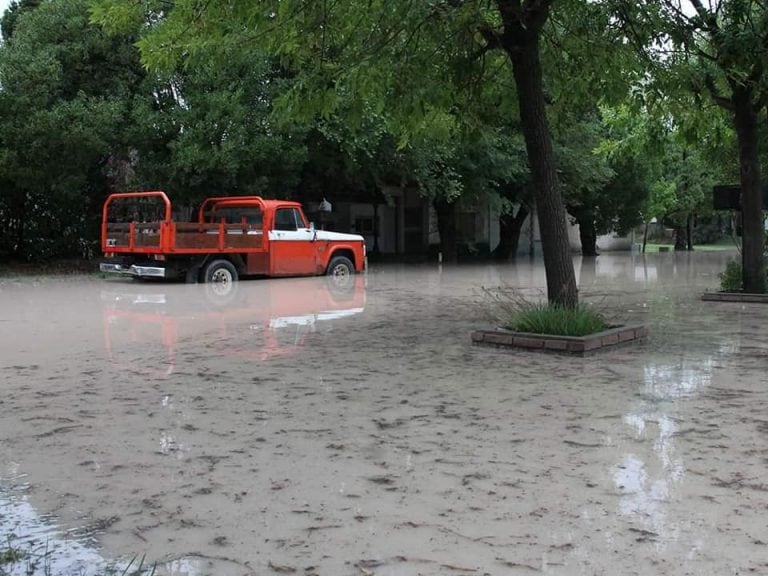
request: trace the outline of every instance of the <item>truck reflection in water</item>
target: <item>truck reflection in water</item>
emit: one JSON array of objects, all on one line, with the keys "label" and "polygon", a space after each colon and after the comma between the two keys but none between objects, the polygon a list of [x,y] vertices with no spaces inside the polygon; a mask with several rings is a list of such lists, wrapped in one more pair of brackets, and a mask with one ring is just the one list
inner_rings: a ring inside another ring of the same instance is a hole
[{"label": "truck reflection in water", "polygon": [[225,289],[217,284],[185,285],[163,285],[133,281],[116,283],[101,292],[105,343],[108,357],[118,365],[136,372],[157,375],[171,375],[185,347],[198,349],[204,341],[207,354],[224,355],[244,361],[259,361],[296,353],[304,344],[310,334],[333,322],[364,312],[366,278],[361,275],[341,277],[324,277],[231,283]]}]

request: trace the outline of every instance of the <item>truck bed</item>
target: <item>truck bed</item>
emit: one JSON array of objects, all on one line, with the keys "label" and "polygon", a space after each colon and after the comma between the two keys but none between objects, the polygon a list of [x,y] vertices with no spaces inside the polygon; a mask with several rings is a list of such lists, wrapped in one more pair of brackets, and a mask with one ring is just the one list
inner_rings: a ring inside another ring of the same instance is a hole
[{"label": "truck bed", "polygon": [[248,225],[217,223],[185,223],[172,221],[166,221],[118,223],[105,223],[106,251],[115,253],[180,254],[190,254],[215,252],[256,252],[264,249],[263,230]]}]

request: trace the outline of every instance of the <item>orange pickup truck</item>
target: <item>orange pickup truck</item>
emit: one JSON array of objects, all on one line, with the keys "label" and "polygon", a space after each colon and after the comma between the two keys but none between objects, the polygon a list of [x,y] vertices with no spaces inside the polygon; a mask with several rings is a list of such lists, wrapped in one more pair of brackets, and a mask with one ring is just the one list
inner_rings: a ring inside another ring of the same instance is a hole
[{"label": "orange pickup truck", "polygon": [[143,278],[183,278],[188,282],[207,282],[230,283],[245,275],[262,276],[305,276],[322,275],[347,276],[364,270],[366,252],[364,238],[358,235],[319,230],[309,223],[299,203],[285,200],[269,200],[254,196],[208,198],[200,205],[195,222],[181,222],[174,219],[170,199],[161,191],[111,194],[105,201],[102,213],[101,246],[106,258],[100,265],[101,271],[125,274]]}]

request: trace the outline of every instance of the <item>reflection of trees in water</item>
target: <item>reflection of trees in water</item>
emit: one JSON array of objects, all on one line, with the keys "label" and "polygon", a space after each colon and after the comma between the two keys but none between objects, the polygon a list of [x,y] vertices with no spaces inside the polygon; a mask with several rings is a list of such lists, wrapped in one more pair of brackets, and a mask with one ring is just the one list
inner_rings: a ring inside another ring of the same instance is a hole
[{"label": "reflection of trees in water", "polygon": [[677,364],[648,364],[644,370],[644,386],[639,404],[622,418],[624,423],[632,429],[634,438],[641,441],[652,440],[651,448],[657,459],[644,458],[643,454],[627,452],[613,470],[614,483],[620,494],[619,512],[623,515],[635,517],[648,530],[657,535],[656,549],[664,549],[669,542],[676,539],[681,527],[679,523],[670,524],[667,520],[667,506],[675,486],[684,480],[686,470],[684,459],[676,450],[675,439],[679,429],[679,420],[676,416],[680,402],[701,392],[711,381],[714,364],[712,356],[697,360],[681,358]]},{"label": "reflection of trees in water", "polygon": [[630,283],[640,283],[657,280],[655,263],[649,262],[642,257],[625,252],[614,254],[602,255],[598,257],[582,257],[577,267],[579,285],[583,287],[593,285],[603,286],[607,280],[624,280]]},{"label": "reflection of trees in water", "polygon": [[[597,258],[573,257],[578,284],[582,289],[591,288],[618,290],[635,288],[639,289],[669,286],[686,287],[695,284],[703,291],[717,288],[717,274],[723,270],[728,260],[735,256],[729,252],[708,252],[653,254],[641,254],[626,252],[602,253]],[[539,259],[520,258],[508,264],[483,267],[478,278],[483,286],[511,286],[519,288],[540,288],[546,284],[543,262]]]},{"label": "reflection of trees in water", "polygon": [[649,363],[644,369],[644,379],[645,383],[644,396],[658,401],[671,400],[693,395],[709,384],[711,380],[714,363],[714,358],[710,356],[702,359],[692,360],[681,358],[677,364],[657,364]]},{"label": "reflection of trees in water", "polygon": [[687,285],[698,280],[705,280],[709,284],[716,280],[716,275],[725,268],[727,261],[735,256],[731,252],[689,253],[641,254],[618,252],[617,253],[603,254],[596,258],[587,258],[583,257],[575,259],[579,285],[584,286],[603,284],[607,280],[623,280],[635,284],[667,285],[672,283]]},{"label": "reflection of trees in water", "polygon": [[728,251],[698,253],[694,252],[682,252],[645,256],[640,256],[638,263],[648,270],[651,266],[655,267],[658,280],[662,284],[668,284],[674,281],[678,284],[685,285],[692,283],[698,280],[704,280],[714,288],[717,284],[717,274],[723,270],[729,260],[735,257],[735,253]]},{"label": "reflection of trees in water", "polygon": [[583,286],[595,283],[597,276],[597,257],[582,257],[580,265],[578,269],[578,281],[580,286]]}]

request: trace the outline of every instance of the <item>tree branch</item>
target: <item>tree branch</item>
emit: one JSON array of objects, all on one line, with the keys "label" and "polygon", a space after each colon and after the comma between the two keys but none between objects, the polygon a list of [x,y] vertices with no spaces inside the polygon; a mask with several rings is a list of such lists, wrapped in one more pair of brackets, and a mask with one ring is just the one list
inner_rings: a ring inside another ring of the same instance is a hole
[{"label": "tree branch", "polygon": [[747,82],[753,85],[759,83],[762,78],[764,70],[762,59],[758,58],[753,65],[749,75],[747,79]]},{"label": "tree branch", "polygon": [[542,29],[548,18],[552,0],[524,0],[523,9],[523,18],[521,22],[526,28],[532,29],[538,32]]},{"label": "tree branch", "polygon": [[768,105],[768,92],[764,90],[761,91],[757,100],[755,104],[755,112],[759,114],[762,109]]},{"label": "tree branch", "polygon": [[733,103],[731,99],[721,95],[715,84],[712,76],[708,74],[705,78],[704,84],[713,100],[716,104],[729,111],[733,111]]},{"label": "tree branch", "polygon": [[668,0],[663,3],[667,10],[673,13],[677,16],[678,21],[678,25],[683,26],[687,26],[683,22],[688,23],[687,25],[690,26],[690,17],[678,6],[673,4],[671,1]]},{"label": "tree branch", "polygon": [[632,41],[636,49],[645,61],[652,66],[656,66],[656,59],[651,57],[647,50],[643,39],[636,27],[624,3],[620,3],[616,6],[619,13],[620,21],[623,25],[622,28],[628,32],[629,40]]},{"label": "tree branch", "polygon": [[520,0],[496,0],[497,8],[502,18],[502,22],[505,28],[521,21],[523,16]]},{"label": "tree branch", "polygon": [[709,61],[713,62],[717,62],[717,58],[707,52],[702,48],[700,46],[696,45],[696,53],[701,57]]},{"label": "tree branch", "polygon": [[716,15],[710,11],[702,4],[701,0],[689,0],[704,24],[704,28],[710,33],[715,34],[720,31],[717,21]]},{"label": "tree branch", "polygon": [[490,50],[502,48],[501,33],[487,24],[483,24],[478,29],[479,34],[480,34],[485,42],[485,45],[481,47],[470,56],[471,60],[475,60],[481,57]]}]

